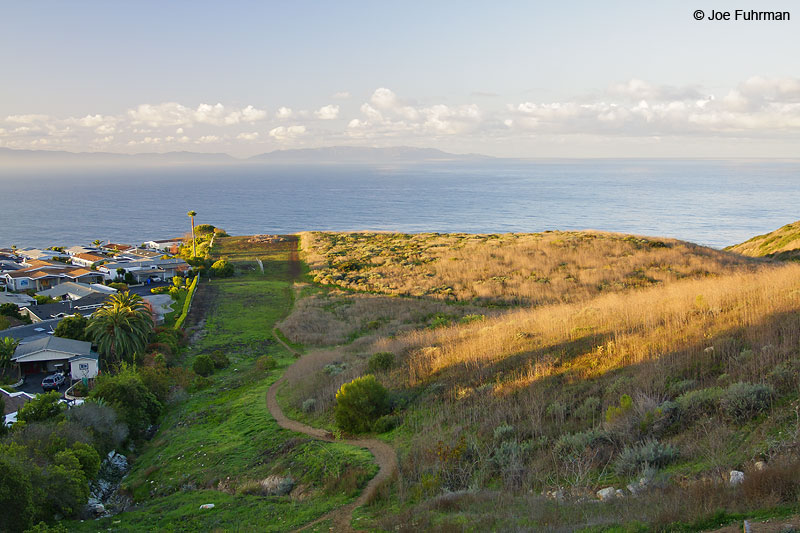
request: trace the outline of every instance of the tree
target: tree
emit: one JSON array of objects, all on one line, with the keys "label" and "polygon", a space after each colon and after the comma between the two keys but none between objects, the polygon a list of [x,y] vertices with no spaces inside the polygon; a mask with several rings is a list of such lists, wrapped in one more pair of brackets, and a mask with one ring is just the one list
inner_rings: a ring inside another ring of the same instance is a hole
[{"label": "tree", "polygon": [[132,362],[135,354],[144,352],[149,337],[154,327],[153,318],[143,299],[139,296],[126,291],[113,294],[99,310],[97,310],[86,329],[87,336],[97,345],[100,352],[108,358],[107,362],[117,364],[123,361]]},{"label": "tree", "polygon": [[38,394],[32,399],[23,405],[18,412],[17,419],[26,423],[39,422],[61,418],[66,408],[65,404],[61,402],[61,394],[57,391],[51,391],[47,393]]},{"label": "tree", "polygon": [[31,525],[35,509],[33,501],[33,489],[29,474],[32,465],[25,455],[24,450],[18,445],[10,443],[0,445],[0,507],[4,510],[0,515],[0,531],[22,531]]},{"label": "tree", "polygon": [[95,246],[101,246],[99,245],[103,242],[99,239],[96,239],[91,243]]},{"label": "tree", "polygon": [[336,394],[336,404],[334,414],[337,425],[344,431],[356,433],[369,431],[373,422],[381,416],[388,413],[390,408],[387,391],[373,375],[367,375],[343,384]]},{"label": "tree", "polygon": [[193,252],[192,253],[193,257],[196,256],[195,241],[195,229],[194,218],[197,214],[196,211],[191,210],[186,214],[190,217],[191,221],[192,233],[192,248]]},{"label": "tree", "polygon": [[116,409],[134,436],[138,435],[156,420],[161,411],[162,405],[155,396],[146,386],[137,372],[132,367],[126,367],[116,375],[106,374],[99,375],[94,388],[89,395],[91,399],[101,398]]},{"label": "tree", "polygon": [[211,271],[214,276],[219,277],[229,277],[233,275],[234,271],[234,266],[224,258],[222,258],[213,263],[211,267]]},{"label": "tree", "polygon": [[19,343],[19,341],[11,337],[5,337],[0,340],[0,372],[4,372],[11,367],[11,359]]},{"label": "tree", "polygon": [[59,337],[82,341],[87,341],[86,330],[89,323],[88,319],[77,312],[75,315],[66,317],[61,320],[55,330],[54,335]]}]

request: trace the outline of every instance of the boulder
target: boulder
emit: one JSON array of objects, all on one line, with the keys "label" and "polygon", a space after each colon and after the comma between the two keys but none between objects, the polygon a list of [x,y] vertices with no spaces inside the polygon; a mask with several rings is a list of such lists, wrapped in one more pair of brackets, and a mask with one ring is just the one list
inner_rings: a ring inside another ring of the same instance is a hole
[{"label": "boulder", "polygon": [[613,487],[607,487],[596,492],[598,498],[602,501],[608,501],[616,497],[616,489]]},{"label": "boulder", "polygon": [[762,471],[766,469],[767,465],[764,461],[757,461],[754,465],[754,469],[757,471]]},{"label": "boulder", "polygon": [[744,477],[745,477],[744,473],[740,471],[732,470],[729,475],[729,484],[732,486],[736,486],[740,484],[744,481]]}]

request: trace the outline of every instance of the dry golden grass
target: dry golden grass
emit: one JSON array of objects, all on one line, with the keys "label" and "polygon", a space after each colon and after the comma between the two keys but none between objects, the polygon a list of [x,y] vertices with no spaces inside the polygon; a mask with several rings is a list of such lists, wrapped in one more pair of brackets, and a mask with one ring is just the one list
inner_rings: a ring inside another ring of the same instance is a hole
[{"label": "dry golden grass", "polygon": [[400,295],[425,296],[466,301],[535,305],[581,301],[602,293],[661,284],[687,278],[706,278],[756,266],[752,259],[672,239],[653,239],[627,235],[585,231],[490,235],[453,234],[331,233],[301,233],[302,248],[316,282],[358,290]]},{"label": "dry golden grass", "polygon": [[[514,371],[514,378],[506,377],[495,387],[499,390],[524,386],[544,377],[568,373],[572,379],[586,379],[602,375],[611,370],[663,358],[697,358],[711,346],[716,357],[727,359],[732,374],[755,381],[762,379],[771,367],[797,349],[796,345],[786,344],[799,333],[788,334],[779,327],[767,337],[757,327],[767,321],[796,311],[800,305],[800,266],[791,264],[750,273],[734,274],[706,280],[693,280],[622,294],[603,295],[580,304],[564,304],[515,311],[483,322],[433,330],[420,330],[377,342],[373,349],[407,355],[405,382],[411,386],[444,372],[480,386],[486,379],[496,382],[497,364],[510,359],[502,368]],[[734,363],[743,345],[756,344],[761,355],[748,362]],[[728,346],[714,340],[737,335],[741,340]],[[772,346],[762,354],[761,347]]]},{"label": "dry golden grass", "polygon": [[796,259],[800,254],[800,221],[798,221],[784,226],[767,234],[756,236],[743,243],[726,248],[726,249],[743,255],[755,257],[762,257],[767,256],[782,259]]}]

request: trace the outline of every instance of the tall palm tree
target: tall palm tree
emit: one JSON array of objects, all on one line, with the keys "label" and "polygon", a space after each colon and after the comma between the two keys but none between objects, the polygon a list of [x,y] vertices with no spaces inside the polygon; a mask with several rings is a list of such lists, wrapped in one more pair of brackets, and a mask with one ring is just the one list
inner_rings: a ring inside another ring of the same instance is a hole
[{"label": "tall palm tree", "polygon": [[108,358],[108,362],[118,364],[123,361],[132,362],[135,353],[143,353],[149,336],[154,327],[153,318],[144,300],[139,296],[126,291],[113,294],[99,310],[97,310],[86,329],[87,336],[93,340],[101,354]]},{"label": "tall palm tree", "polygon": [[187,213],[191,220],[192,236],[192,241],[193,251],[192,256],[194,257],[196,256],[195,241],[195,229],[194,218],[197,214],[196,211],[192,210]]}]

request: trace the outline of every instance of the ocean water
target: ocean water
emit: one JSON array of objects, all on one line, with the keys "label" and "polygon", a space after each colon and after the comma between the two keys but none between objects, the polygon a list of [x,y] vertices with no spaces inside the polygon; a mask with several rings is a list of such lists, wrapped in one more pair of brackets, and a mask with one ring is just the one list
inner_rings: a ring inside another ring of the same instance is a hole
[{"label": "ocean water", "polygon": [[410,232],[533,232],[552,230],[594,229],[682,239],[716,247],[734,244],[800,219],[800,161],[612,160],[579,160],[528,162],[498,160],[478,163],[444,163],[402,166],[233,166],[27,171],[0,169],[0,246],[39,247],[88,243],[95,239],[134,243],[183,235],[191,228],[186,211],[197,210],[197,223],[211,223],[233,234],[288,233],[306,230],[384,230]]}]

